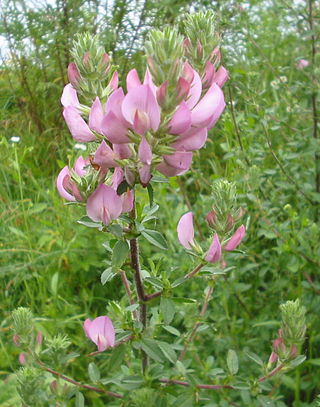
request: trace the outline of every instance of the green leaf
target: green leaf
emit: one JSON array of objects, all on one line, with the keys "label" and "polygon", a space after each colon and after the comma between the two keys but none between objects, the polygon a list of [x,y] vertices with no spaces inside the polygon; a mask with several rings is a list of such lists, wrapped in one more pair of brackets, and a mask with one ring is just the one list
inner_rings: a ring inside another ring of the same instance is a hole
[{"label": "green leaf", "polygon": [[118,273],[113,272],[113,271],[112,267],[107,268],[109,269],[104,270],[102,274],[101,275],[101,281],[102,285],[106,284],[106,282],[111,281],[113,278]]},{"label": "green leaf", "polygon": [[160,341],[157,341],[159,347],[164,355],[171,363],[175,364],[177,360],[177,356],[171,345],[168,344],[168,343]]},{"label": "green leaf", "polygon": [[167,243],[163,235],[158,232],[154,230],[149,229],[145,229],[142,233],[143,237],[145,237],[149,242],[155,246],[165,250],[168,248]]},{"label": "green leaf", "polygon": [[161,280],[155,277],[146,277],[144,280],[149,283],[156,288],[160,290],[163,289],[163,285]]},{"label": "green leaf", "polygon": [[82,393],[78,391],[76,394],[75,401],[75,407],[84,407],[85,405],[85,401],[84,397]]},{"label": "green leaf", "polygon": [[164,362],[164,356],[156,341],[152,339],[146,338],[144,338],[140,343],[140,345],[142,349],[148,356],[156,361],[160,362]]},{"label": "green leaf", "polygon": [[256,354],[252,352],[248,351],[247,350],[246,354],[249,358],[259,365],[262,366],[264,365],[264,363],[260,357]]},{"label": "green leaf", "polygon": [[107,366],[107,371],[113,371],[118,370],[123,361],[124,358],[126,353],[126,348],[124,345],[120,345],[113,350],[110,357],[109,362]]},{"label": "green leaf", "polygon": [[101,374],[100,376],[100,371],[96,364],[92,362],[88,365],[88,372],[90,379],[92,382],[96,382],[100,380]]},{"label": "green leaf", "polygon": [[227,365],[231,375],[235,375],[238,371],[239,367],[238,359],[237,355],[235,351],[230,349],[228,352],[227,357]]},{"label": "green leaf", "polygon": [[175,306],[174,302],[170,299],[165,297],[161,297],[160,306],[160,310],[165,324],[168,325],[170,324],[174,317],[175,311]]},{"label": "green leaf", "polygon": [[149,202],[151,208],[153,204],[154,194],[152,185],[149,183],[147,186],[148,195],[149,197]]},{"label": "green leaf", "polygon": [[119,238],[122,238],[123,234],[123,231],[121,226],[117,224],[113,224],[108,226],[108,230],[115,236]]},{"label": "green leaf", "polygon": [[298,356],[294,359],[291,361],[290,362],[289,366],[292,368],[296,367],[301,364],[306,360],[306,356],[304,355],[300,355]]},{"label": "green leaf", "polygon": [[127,242],[128,241],[119,240],[115,245],[113,249],[112,258],[112,265],[114,269],[117,269],[121,267],[126,260],[129,252],[129,246]]},{"label": "green leaf", "polygon": [[175,297],[171,299],[176,303],[181,304],[193,304],[197,302],[195,299],[182,297]]},{"label": "green leaf", "polygon": [[87,227],[94,228],[99,228],[101,227],[101,223],[95,222],[92,221],[89,217],[85,216],[82,217],[76,222]]},{"label": "green leaf", "polygon": [[178,331],[176,328],[175,328],[171,326],[167,325],[166,325],[162,327],[164,328],[164,329],[170,333],[174,335],[179,337],[180,335],[179,329]]}]

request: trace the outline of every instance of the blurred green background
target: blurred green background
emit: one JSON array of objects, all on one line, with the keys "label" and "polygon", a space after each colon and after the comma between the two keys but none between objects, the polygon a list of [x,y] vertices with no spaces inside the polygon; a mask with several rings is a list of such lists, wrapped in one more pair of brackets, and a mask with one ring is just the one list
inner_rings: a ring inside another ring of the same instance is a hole
[{"label": "blurred green background", "polygon": [[[187,175],[158,186],[154,200],[160,205],[160,227],[169,241],[168,256],[146,245],[142,250],[150,260],[161,263],[176,278],[189,270],[189,259],[177,242],[175,228],[180,215],[191,206],[202,229],[206,231],[205,216],[210,208],[210,187],[215,180],[223,178],[236,182],[241,205],[246,209],[248,232],[241,257],[230,256],[229,265],[236,267],[216,290],[207,316],[211,327],[198,336],[197,341],[205,350],[204,359],[209,355],[215,356],[217,366],[225,364],[225,353],[230,347],[238,352],[241,372],[254,376],[256,368],[243,351],[251,350],[266,360],[271,350],[271,341],[277,334],[280,302],[299,297],[307,309],[308,331],[303,350],[308,359],[302,366],[276,380],[266,397],[255,404],[246,392],[214,392],[212,402],[217,406],[317,406],[316,398],[320,388],[320,289],[319,276],[320,254],[319,206],[320,200],[319,101],[319,48],[320,3],[313,0],[190,1],[178,0],[113,1],[97,0],[3,0],[1,8],[0,117],[0,346],[0,407],[20,406],[14,391],[14,371],[18,366],[18,349],[12,345],[10,311],[19,306],[29,306],[37,318],[38,327],[48,336],[61,332],[69,334],[75,350],[88,353],[92,348],[82,333],[82,321],[89,316],[104,313],[107,301],[121,299],[122,287],[118,278],[102,287],[100,278],[108,252],[101,246],[107,237],[76,223],[82,210],[65,204],[55,189],[55,180],[60,168],[84,152],[82,145],[75,145],[62,118],[59,98],[67,81],[66,69],[70,59],[70,50],[76,33],[87,32],[100,33],[102,42],[115,61],[123,84],[126,73],[134,66],[144,71],[143,42],[149,28],[178,23],[183,14],[212,8],[217,14],[217,27],[222,36],[223,65],[229,70],[230,79],[224,87],[227,106],[222,118],[210,134],[206,147],[196,154],[191,171]],[[181,290],[182,295],[202,298],[204,283],[197,280]],[[179,309],[179,319],[190,325],[198,311],[197,304]],[[85,358],[75,366],[70,365],[67,372],[88,381]],[[87,394],[89,405],[100,406],[94,395]],[[296,68],[300,59],[308,59],[309,65],[303,69]]]}]

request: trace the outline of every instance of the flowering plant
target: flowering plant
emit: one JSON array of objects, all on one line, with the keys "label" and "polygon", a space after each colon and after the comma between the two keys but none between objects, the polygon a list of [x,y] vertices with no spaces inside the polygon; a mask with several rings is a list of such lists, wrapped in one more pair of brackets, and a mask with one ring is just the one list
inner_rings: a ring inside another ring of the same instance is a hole
[{"label": "flowering plant", "polygon": [[[185,173],[191,168],[193,154],[205,146],[209,131],[215,126],[226,106],[223,87],[228,78],[228,72],[221,64],[220,38],[215,30],[214,19],[211,13],[200,13],[187,17],[183,28],[185,37],[175,28],[151,31],[145,46],[147,66],[142,79],[134,68],[125,77],[126,91],[119,84],[121,80],[110,57],[99,44],[98,38],[82,34],[75,43],[72,53],[74,60],[68,67],[69,81],[62,94],[63,116],[72,136],[77,142],[88,143],[88,157],[78,157],[73,167],[65,166],[57,177],[57,188],[63,199],[86,208],[86,214],[78,223],[95,228],[110,238],[105,244],[109,254],[108,267],[100,277],[103,284],[119,275],[126,297],[121,303],[110,303],[108,313],[83,322],[84,333],[97,347],[88,356],[102,362],[100,367],[94,362],[89,363],[88,374],[94,385],[86,385],[60,373],[42,361],[42,355],[50,355],[59,367],[67,359],[66,350],[70,344],[66,338],[60,335],[48,342],[46,350],[37,338],[32,316],[24,309],[17,309],[14,314],[15,343],[23,349],[19,361],[26,366],[20,373],[20,394],[27,406],[34,402],[26,382],[39,387],[38,369],[57,377],[50,385],[51,392],[64,406],[68,397],[75,396],[77,405],[83,405],[83,395],[77,389],[86,389],[112,399],[112,405],[143,406],[152,403],[157,406],[178,405],[205,405],[212,391],[245,389],[256,395],[263,391],[262,383],[304,361],[299,348],[305,334],[305,310],[298,302],[283,304],[282,309],[282,327],[278,338],[274,341],[271,356],[266,364],[255,354],[250,355],[261,367],[261,375],[253,380],[238,376],[239,363],[237,353],[231,349],[227,352],[226,363],[227,369],[213,369],[209,353],[204,372],[196,370],[191,359],[186,359],[201,328],[215,287],[221,278],[226,278],[231,270],[227,267],[228,253],[239,248],[246,234],[246,227],[241,221],[245,211],[238,205],[235,185],[223,180],[217,181],[212,187],[212,207],[206,216],[208,241],[203,243],[196,241],[192,211],[183,214],[178,222],[176,236],[194,262],[192,270],[173,281],[166,272],[159,273],[155,266],[151,271],[143,271],[139,245],[148,243],[163,251],[168,247],[162,232],[145,225],[153,224],[157,228],[156,213],[159,208],[155,203],[156,183]],[[178,306],[193,302],[192,298],[175,297],[175,288],[187,283],[197,276],[205,282],[204,298],[199,316],[191,327],[175,326],[174,321]],[[121,371],[109,376],[104,367],[105,353],[115,362],[120,359]],[[142,207],[138,199],[146,189],[150,203]],[[169,342],[163,331],[177,338]]]}]

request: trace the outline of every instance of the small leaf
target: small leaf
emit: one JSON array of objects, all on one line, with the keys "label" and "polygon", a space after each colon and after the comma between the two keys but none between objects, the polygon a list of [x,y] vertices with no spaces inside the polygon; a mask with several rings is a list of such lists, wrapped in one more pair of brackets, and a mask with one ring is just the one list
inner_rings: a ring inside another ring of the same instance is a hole
[{"label": "small leaf", "polygon": [[163,289],[163,285],[161,280],[155,277],[147,277],[146,276],[145,281],[149,283],[156,288],[160,290]]},{"label": "small leaf", "polygon": [[84,397],[82,393],[78,391],[76,394],[75,403],[75,407],[84,407],[85,405],[85,401]]},{"label": "small leaf", "polygon": [[306,360],[306,356],[304,355],[300,355],[298,356],[294,359],[291,361],[290,362],[290,367],[292,368],[296,367],[301,364]]},{"label": "small leaf", "polygon": [[125,261],[126,261],[129,251],[129,246],[127,242],[128,241],[119,240],[115,245],[113,249],[112,258],[112,265],[114,269],[117,269],[122,266]]},{"label": "small leaf", "polygon": [[122,238],[123,234],[123,231],[121,226],[117,224],[113,224],[108,226],[108,231],[118,238]]},{"label": "small leaf", "polygon": [[151,358],[159,362],[163,362],[164,360],[163,353],[159,347],[156,341],[151,339],[145,338],[140,342],[140,343],[142,350]]},{"label": "small leaf", "polygon": [[180,335],[179,329],[178,331],[176,328],[175,328],[171,326],[167,325],[166,325],[162,327],[164,328],[164,329],[170,333],[174,335],[179,337]]},{"label": "small leaf", "polygon": [[149,202],[151,208],[153,204],[154,194],[152,185],[149,183],[147,186],[148,195],[149,197]]},{"label": "small leaf", "polygon": [[85,216],[82,217],[76,222],[87,227],[94,228],[99,228],[101,227],[101,223],[95,222],[92,221],[89,217]]},{"label": "small leaf", "polygon": [[91,362],[88,367],[88,372],[90,379],[92,382],[96,382],[100,380],[100,371],[96,364],[92,362]]},{"label": "small leaf", "polygon": [[160,310],[165,324],[168,325],[170,324],[174,317],[175,311],[175,306],[174,302],[170,299],[165,297],[161,297],[160,306]]},{"label": "small leaf", "polygon": [[235,351],[230,349],[228,352],[227,357],[227,365],[231,375],[235,375],[238,371],[239,368],[238,359],[237,355]]},{"label": "small leaf", "polygon": [[149,242],[157,247],[158,247],[165,250],[168,248],[167,243],[165,239],[162,234],[154,230],[148,229],[144,229],[146,230],[142,231],[142,234]]},{"label": "small leaf", "polygon": [[104,270],[102,274],[101,275],[101,281],[102,285],[106,284],[106,282],[111,281],[113,278],[118,273],[113,272],[113,271],[112,267],[107,268],[109,269]]},{"label": "small leaf", "polygon": [[246,354],[249,358],[259,365],[261,366],[265,365],[264,364],[262,360],[257,354],[253,353],[254,352],[247,351]]},{"label": "small leaf", "polygon": [[160,341],[157,341],[159,347],[164,355],[171,363],[175,364],[177,360],[177,356],[171,345],[168,344],[168,343]]}]

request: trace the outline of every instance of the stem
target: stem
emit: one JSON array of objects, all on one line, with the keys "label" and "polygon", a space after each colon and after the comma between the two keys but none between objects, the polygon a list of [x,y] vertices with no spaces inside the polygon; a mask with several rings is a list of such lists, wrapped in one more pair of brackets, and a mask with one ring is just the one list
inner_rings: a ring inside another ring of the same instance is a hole
[{"label": "stem", "polygon": [[[124,270],[121,270],[120,272],[120,276],[126,292],[127,296],[129,300],[130,305],[136,304],[133,298],[128,279],[127,280],[126,274]],[[137,320],[138,318],[136,311],[133,311],[132,314],[134,319]]]},{"label": "stem", "polygon": [[[180,354],[178,360],[183,360],[188,349],[188,347],[193,340],[201,323],[201,321],[197,321],[194,325],[192,330],[190,334],[187,338],[186,342],[183,349]],[[213,286],[209,286],[202,308],[199,315],[200,319],[203,318],[206,312],[208,305],[209,301],[210,301],[213,290]]]},{"label": "stem", "polygon": [[[140,321],[143,325],[143,329],[145,329],[147,325],[147,306],[145,302],[145,298],[146,298],[144,290],[143,282],[141,276],[141,271],[139,257],[139,245],[138,240],[139,239],[135,238],[130,240],[130,244],[131,266],[134,271],[134,278],[138,297],[140,301]],[[142,355],[142,368],[143,374],[146,370],[148,365],[148,358],[146,353],[141,349]],[[130,214],[131,219],[136,220],[135,200],[134,196],[134,203],[133,208]]]},{"label": "stem", "polygon": [[266,375],[262,377],[257,380],[259,383],[262,382],[263,382],[270,378],[282,370],[285,366],[284,364],[281,364],[278,366]]},{"label": "stem", "polygon": [[37,363],[41,368],[55,376],[76,386],[79,387],[94,391],[98,393],[101,393],[111,397],[118,398],[122,398],[124,397],[120,394],[113,392],[108,391],[103,389],[88,385],[83,384],[60,373],[44,365],[42,362],[38,361]]},{"label": "stem", "polygon": [[190,272],[184,276],[184,279],[190,279],[195,276],[202,267],[204,267],[205,264],[203,263],[201,263],[197,266]]}]

